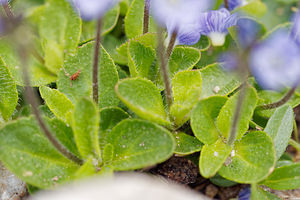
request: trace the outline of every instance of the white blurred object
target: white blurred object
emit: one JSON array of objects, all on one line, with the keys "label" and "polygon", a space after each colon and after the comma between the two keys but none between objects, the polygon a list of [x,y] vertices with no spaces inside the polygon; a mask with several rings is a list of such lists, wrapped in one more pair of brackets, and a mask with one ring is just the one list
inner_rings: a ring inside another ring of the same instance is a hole
[{"label": "white blurred object", "polygon": [[42,192],[30,198],[30,200],[166,200],[170,199],[175,200],[210,200],[210,199],[202,195],[184,187],[173,183],[167,183],[163,182],[157,178],[150,177],[150,176],[134,174],[119,174],[112,178],[93,179],[79,183],[67,186],[60,188],[55,191],[47,192]]},{"label": "white blurred object", "polygon": [[26,186],[24,182],[23,182],[1,165],[1,162],[0,165],[0,200],[9,200],[18,199],[18,197],[21,197],[25,195],[26,193]]}]

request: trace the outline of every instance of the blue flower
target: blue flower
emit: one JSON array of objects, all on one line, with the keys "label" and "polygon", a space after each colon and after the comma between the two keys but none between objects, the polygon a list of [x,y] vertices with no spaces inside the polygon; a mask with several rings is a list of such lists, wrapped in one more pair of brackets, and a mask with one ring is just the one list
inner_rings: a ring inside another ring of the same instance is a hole
[{"label": "blue flower", "polygon": [[257,39],[257,36],[261,30],[261,29],[258,23],[255,21],[249,18],[240,18],[237,22],[238,36],[238,40],[241,47],[245,49],[246,48],[254,44]]},{"label": "blue flower", "polygon": [[230,11],[234,10],[235,8],[243,6],[247,4],[248,4],[247,0],[228,0],[228,6]]},{"label": "blue flower", "polygon": [[224,69],[228,71],[231,71],[237,68],[239,63],[238,62],[238,58],[236,54],[232,52],[227,52],[222,54],[221,54],[219,58],[220,65],[224,68],[222,69]]},{"label": "blue flower", "polygon": [[242,189],[239,194],[238,196],[238,200],[250,200],[251,193],[251,189],[248,187],[243,189]]},{"label": "blue flower", "polygon": [[0,0],[0,4],[3,5],[1,4],[6,4],[11,0]]},{"label": "blue flower", "polygon": [[237,14],[235,14],[231,15],[229,11],[227,9],[223,8],[222,9],[213,11],[210,11],[202,14],[200,18],[200,33],[204,35],[207,35],[211,40],[213,46],[221,46],[224,44],[226,35],[228,34],[228,28],[232,26],[236,25],[237,19]]},{"label": "blue flower", "polygon": [[69,0],[73,6],[77,8],[82,18],[82,19],[87,20],[99,19],[100,18],[111,8],[120,1],[118,0]]},{"label": "blue flower", "polygon": [[[201,38],[201,34],[199,31],[199,24],[195,23],[197,24],[187,24],[179,28],[181,29],[177,30],[177,35],[176,46],[177,44],[182,45],[193,45],[197,43],[200,39]],[[168,32],[168,37],[167,41],[170,40],[172,33],[168,27],[167,26]]]},{"label": "blue flower", "polygon": [[291,32],[291,36],[296,42],[300,47],[300,12],[298,12],[294,17],[293,22],[293,26]]},{"label": "blue flower", "polygon": [[274,33],[269,38],[265,40],[260,44],[256,46],[252,49],[249,62],[250,68],[258,83],[265,89],[280,90],[286,87],[293,87],[299,85],[300,75],[300,49],[297,45],[294,40],[290,38],[287,31],[280,30]]}]

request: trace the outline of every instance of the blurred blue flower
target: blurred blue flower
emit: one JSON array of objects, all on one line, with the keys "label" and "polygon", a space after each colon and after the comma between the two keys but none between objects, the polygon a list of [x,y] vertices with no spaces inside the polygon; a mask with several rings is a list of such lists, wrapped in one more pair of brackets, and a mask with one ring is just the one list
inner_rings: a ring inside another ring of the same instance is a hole
[{"label": "blurred blue flower", "polygon": [[290,38],[288,32],[282,30],[274,33],[268,38],[258,45],[253,48],[250,57],[250,68],[258,83],[259,83],[263,89],[280,90],[288,86],[291,87],[297,86],[299,84],[300,76],[300,49],[295,42],[295,41]]},{"label": "blurred blue flower", "polygon": [[247,4],[248,4],[247,0],[228,0],[228,6],[230,11],[234,10],[235,8],[243,6]]},{"label": "blurred blue flower", "polygon": [[238,66],[238,58],[236,54],[232,52],[229,51],[220,55],[219,60],[220,64],[223,68],[224,69],[228,71],[231,71],[237,68]]},{"label": "blurred blue flower", "polygon": [[291,32],[291,36],[296,42],[300,47],[300,12],[298,12],[294,17],[293,22],[293,26]]},{"label": "blurred blue flower", "polygon": [[[195,23],[197,24],[187,24],[183,26],[178,30],[177,31],[177,35],[176,46],[177,44],[182,45],[193,45],[197,43],[200,39],[201,38],[201,34],[199,31],[199,24]],[[168,36],[167,41],[169,41],[172,34],[173,33],[168,30],[170,30],[167,26],[168,32]]]},{"label": "blurred blue flower", "polygon": [[0,0],[0,4],[3,5],[1,4],[6,4],[11,0]]},{"label": "blurred blue flower", "polygon": [[120,1],[118,0],[68,0],[70,1],[72,5],[78,9],[82,19],[87,20],[99,19],[100,18],[111,8]]},{"label": "blurred blue flower", "polygon": [[259,24],[255,21],[253,19],[247,18],[240,18],[237,22],[238,40],[241,47],[245,49],[246,48],[254,44],[257,39],[258,34],[261,30]]},{"label": "blurred blue flower", "polygon": [[177,44],[182,44],[191,45],[197,43],[199,40],[201,35],[199,31],[199,26],[198,21],[201,15],[201,12],[208,10],[211,4],[211,0],[151,0],[151,12],[157,22],[162,26],[167,28],[169,35],[169,39],[174,31],[178,32],[177,33]]},{"label": "blurred blue flower", "polygon": [[228,28],[232,26],[236,25],[237,19],[238,19],[237,14],[235,14],[231,15],[229,11],[224,8],[219,9],[221,10],[216,10],[207,12],[202,14],[200,18],[200,33],[204,35],[206,35],[211,39],[213,47],[214,46],[221,46],[224,44],[226,35],[228,34]]},{"label": "blurred blue flower", "polygon": [[248,187],[243,189],[242,189],[239,194],[238,196],[238,200],[250,200],[251,193],[251,189]]}]

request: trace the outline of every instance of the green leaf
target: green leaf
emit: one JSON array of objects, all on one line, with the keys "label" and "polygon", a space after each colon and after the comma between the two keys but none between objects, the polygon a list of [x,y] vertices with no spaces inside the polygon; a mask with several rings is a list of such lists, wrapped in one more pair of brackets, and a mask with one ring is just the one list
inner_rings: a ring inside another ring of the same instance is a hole
[{"label": "green leaf", "polygon": [[[143,0],[133,0],[133,1],[127,12],[125,19],[125,31],[127,38],[129,38],[130,39],[143,34],[143,29],[144,9],[145,1]],[[155,32],[155,27],[153,22],[152,17],[150,17],[149,26],[149,32]]]},{"label": "green leaf", "polygon": [[58,183],[66,182],[73,173],[78,170],[79,166],[69,160],[60,154],[45,137],[33,118],[21,118],[23,119],[6,124],[0,131],[0,160],[9,170],[26,182],[37,187],[46,189],[50,187],[54,187]]},{"label": "green leaf", "polygon": [[246,5],[238,8],[233,11],[236,12],[241,12],[254,17],[261,17],[267,12],[267,8],[265,4],[260,0],[253,0]]},{"label": "green leaf", "polygon": [[[93,61],[94,43],[91,42],[82,46],[75,55],[69,56],[64,66],[66,72],[71,75],[75,73],[80,70],[79,77],[70,84],[71,80],[65,74],[64,70],[61,70],[59,74],[58,85],[58,89],[66,95],[74,104],[83,97],[92,97],[92,71]],[[109,55],[102,46],[100,50],[99,61],[99,73],[98,77],[99,81],[99,107],[101,108],[109,106],[118,106],[119,101],[114,91],[114,87],[118,81],[118,73],[115,65]]]},{"label": "green leaf", "polygon": [[54,115],[65,122],[69,124],[71,123],[69,116],[71,116],[69,114],[74,108],[74,106],[70,100],[62,93],[57,90],[53,89],[50,88],[45,86],[41,86],[39,90],[40,90],[41,97],[44,99],[47,105]]},{"label": "green leaf", "polygon": [[[257,94],[255,89],[249,86],[246,90],[246,95],[242,104],[242,105],[239,118],[237,125],[237,134],[236,139],[239,140],[247,131],[249,127],[249,122],[251,119],[255,108],[257,103]],[[231,97],[230,97],[221,110],[217,119],[217,127],[218,129],[225,138],[228,138],[230,133],[233,119],[235,111],[237,101],[239,97],[240,92],[238,92]]]},{"label": "green leaf", "polygon": [[[170,79],[173,79],[175,75],[176,74],[181,71],[187,70],[191,70],[199,61],[201,57],[201,53],[200,50],[192,47],[182,46],[176,46],[173,51],[170,57],[168,66],[169,68],[169,75]],[[156,83],[159,88],[163,90],[164,86],[162,76],[160,75],[160,71],[158,71],[158,80],[156,80]]]},{"label": "green leaf", "polygon": [[193,110],[191,116],[191,126],[194,134],[199,140],[205,144],[211,144],[216,142],[220,136],[220,134],[217,128],[216,127],[216,120],[218,116],[221,109],[227,100],[227,97],[219,96],[215,96],[204,99],[198,102],[198,103]]},{"label": "green leaf", "polygon": [[200,99],[202,87],[202,80],[200,71],[196,70],[198,71],[184,71],[177,73],[174,77],[172,81],[172,86],[174,101],[170,109],[170,113],[171,115],[174,119],[176,126],[180,126],[186,122],[190,117],[190,112],[193,107],[198,101]]},{"label": "green leaf", "polygon": [[125,57],[121,55],[117,52],[117,48],[124,42],[124,36],[123,38],[119,38],[111,34],[107,34],[101,41],[103,46],[107,51],[116,64],[125,65],[127,65],[128,61],[127,57]]},{"label": "green leaf", "polygon": [[264,190],[255,184],[254,184],[252,185],[251,186],[251,200],[280,200],[280,198],[273,194],[269,192]]},{"label": "green leaf", "polygon": [[207,51],[211,45],[211,43],[208,37],[203,35],[202,35],[199,41],[199,42],[194,45],[191,46],[198,49],[201,51]]},{"label": "green leaf", "polygon": [[202,84],[203,84],[202,88],[202,93],[201,97],[204,98],[215,95],[227,95],[234,91],[241,84],[239,80],[236,76],[231,73],[225,72],[219,64],[213,64],[205,67],[200,70],[202,75]]},{"label": "green leaf", "polygon": [[108,138],[108,143],[112,144],[114,148],[114,154],[113,163],[114,169],[120,171],[137,169],[149,166],[162,162],[166,160],[173,154],[175,147],[175,142],[173,137],[170,132],[163,128],[159,126],[149,122],[135,119],[133,120],[128,120],[123,120],[123,121],[113,128]]},{"label": "green leaf", "polygon": [[155,65],[153,65],[154,61],[156,57],[156,53],[155,50],[150,47],[148,47],[139,42],[133,40],[129,42],[128,49],[128,61],[129,69],[131,77],[137,77],[148,78],[149,80],[153,80],[156,75],[158,70]]},{"label": "green leaf", "polygon": [[218,174],[215,175],[215,176],[209,179],[213,184],[221,187],[230,187],[236,185],[237,185],[237,183],[226,179],[222,177]]},{"label": "green leaf", "polygon": [[273,140],[276,152],[276,155],[277,161],[285,151],[292,133],[293,131],[293,126],[294,114],[292,109],[290,105],[286,105],[284,106],[276,109],[275,113],[272,116],[269,120],[266,127],[264,131],[270,135]]},{"label": "green leaf", "polygon": [[99,142],[101,150],[103,150],[103,149],[107,143],[107,139],[108,135],[111,131],[113,127],[123,120],[129,118],[129,115],[121,109],[117,107],[107,107],[109,108],[104,108],[100,110],[100,114],[99,137]]},{"label": "green leaf", "polygon": [[76,145],[73,131],[71,127],[60,120],[56,118],[50,119],[46,117],[44,117],[44,121],[50,126],[48,126],[50,130],[54,136],[60,143],[72,153],[77,156],[80,157],[80,154],[78,150]]},{"label": "green leaf", "polygon": [[186,134],[182,132],[178,133],[176,133],[174,134],[176,143],[176,146],[175,153],[179,155],[187,155],[192,154],[192,153],[201,151],[203,144],[198,140],[194,137]]},{"label": "green leaf", "polygon": [[[102,28],[101,35],[105,35],[112,31],[113,29],[116,25],[117,24],[120,12],[120,6],[117,4],[114,8],[110,9],[104,16],[102,20]],[[94,39],[96,35],[96,27],[97,23],[94,19],[94,21],[84,21],[82,24],[82,32],[81,37],[80,39],[81,43],[85,43]]]},{"label": "green leaf", "polygon": [[266,186],[276,190],[285,190],[298,189],[300,186],[300,163],[297,163],[293,164],[277,168],[273,171],[271,175],[269,175],[267,179],[260,183],[261,184],[266,185]]},{"label": "green leaf", "polygon": [[5,66],[3,62],[0,57],[0,115],[4,120],[8,120],[13,113],[17,105],[18,99],[18,93],[16,88],[16,84],[10,73],[9,69]]},{"label": "green leaf", "polygon": [[95,156],[95,158],[100,159],[101,157],[98,138],[99,120],[98,110],[94,102],[87,98],[81,98],[75,106],[72,122],[73,122],[73,126],[72,126],[74,133],[76,143],[80,153],[81,153],[82,157],[87,158],[90,156]]},{"label": "green leaf", "polygon": [[[262,90],[258,92],[259,102],[258,100],[258,105],[263,105],[273,103],[278,101],[283,98],[286,94],[287,91],[279,93],[279,92],[267,90]],[[275,110],[276,109],[262,110],[256,109],[254,114],[264,118],[269,118],[274,114]],[[288,104],[292,106],[293,108],[300,104],[300,94],[296,92],[287,103]]]},{"label": "green leaf", "polygon": [[205,144],[201,151],[199,163],[200,172],[203,177],[208,178],[214,176],[222,166],[223,164],[226,160],[230,153],[232,149],[231,146],[229,146],[223,142],[221,138],[216,141],[216,142],[212,144]]},{"label": "green leaf", "polygon": [[171,124],[165,111],[162,98],[160,92],[152,82],[144,79],[138,78],[132,78],[130,79],[126,79],[119,81],[116,87],[116,92],[118,96],[122,101],[126,105],[140,117],[147,120],[158,123],[158,124],[165,125],[169,126]]},{"label": "green leaf", "polygon": [[112,144],[106,144],[103,151],[103,165],[104,167],[111,166],[113,162],[114,154],[114,148]]},{"label": "green leaf", "polygon": [[[13,44],[9,42],[2,39],[1,41],[0,39],[0,56],[2,59],[4,63],[8,68],[16,82],[17,85],[24,86],[23,79],[23,69],[22,71],[23,64],[20,59],[19,55]],[[30,83],[31,81],[31,86],[39,86],[48,84],[52,82],[56,81],[57,78],[55,74],[51,73],[47,68],[34,57],[31,55],[27,57],[27,65],[29,73]]]},{"label": "green leaf", "polygon": [[46,45],[45,48],[45,65],[49,71],[53,72],[52,73],[56,74],[61,67],[64,61],[64,50],[62,46],[56,43],[56,41],[50,40],[48,40]]},{"label": "green leaf", "polygon": [[157,45],[157,41],[156,36],[158,36],[154,33],[147,33],[143,35],[140,35],[132,39],[127,41],[127,42],[123,44],[118,48],[117,47],[117,51],[120,55],[121,56],[127,59],[128,55],[128,46],[130,41],[135,41],[139,42],[145,46],[147,47],[151,47],[152,49],[156,49]]},{"label": "green leaf", "polygon": [[76,180],[88,177],[96,174],[96,168],[94,164],[95,160],[96,159],[91,156],[90,156],[80,168],[75,173],[72,177]]},{"label": "green leaf", "polygon": [[220,175],[227,179],[240,183],[257,183],[265,178],[271,173],[274,168],[275,162],[275,151],[272,140],[265,132],[258,131],[254,131],[247,134],[239,141],[235,143],[234,149],[231,153],[231,162],[227,166],[223,166],[219,171]]},{"label": "green leaf", "polygon": [[72,7],[68,1],[64,0],[47,0],[40,20],[39,32],[42,39],[44,39],[46,43],[46,47],[49,41],[54,41],[63,48],[67,52],[65,54],[72,53],[76,50],[79,40],[81,32],[81,20],[77,13]]}]

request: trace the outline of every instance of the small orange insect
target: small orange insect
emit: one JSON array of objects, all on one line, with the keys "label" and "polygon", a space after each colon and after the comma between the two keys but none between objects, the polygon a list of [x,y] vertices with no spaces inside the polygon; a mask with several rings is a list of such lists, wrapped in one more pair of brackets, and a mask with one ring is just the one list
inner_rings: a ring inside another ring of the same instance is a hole
[{"label": "small orange insect", "polygon": [[73,81],[77,80],[81,72],[80,68],[77,72],[70,76],[70,74],[66,72],[65,68],[63,68],[64,71],[66,76],[70,78],[68,79],[71,81],[70,84],[71,88],[72,86],[72,81]]}]

